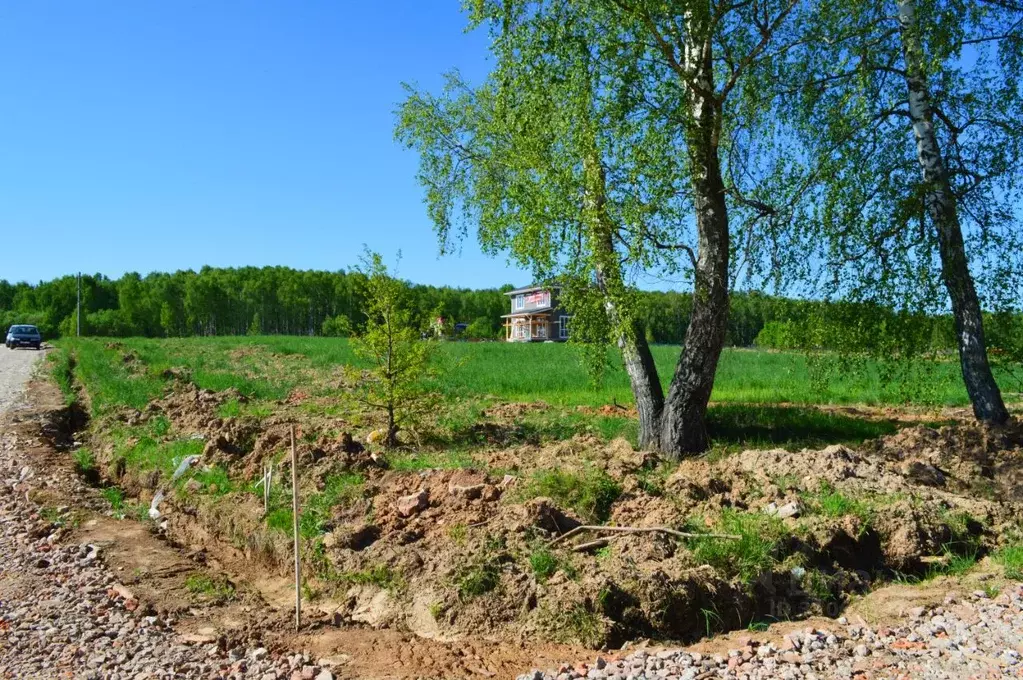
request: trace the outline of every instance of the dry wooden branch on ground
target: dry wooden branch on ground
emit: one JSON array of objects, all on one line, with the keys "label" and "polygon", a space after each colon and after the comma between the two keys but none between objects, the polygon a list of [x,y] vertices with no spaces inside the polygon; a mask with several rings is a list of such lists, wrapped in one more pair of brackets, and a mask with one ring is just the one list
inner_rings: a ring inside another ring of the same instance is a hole
[{"label": "dry wooden branch on ground", "polygon": [[739,540],[743,537],[738,535],[726,534],[698,533],[683,532],[665,527],[629,527],[594,525],[581,525],[550,541],[546,547],[551,547],[560,542],[584,532],[590,531],[595,532],[642,533],[662,533],[682,538],[713,538],[735,540]]}]

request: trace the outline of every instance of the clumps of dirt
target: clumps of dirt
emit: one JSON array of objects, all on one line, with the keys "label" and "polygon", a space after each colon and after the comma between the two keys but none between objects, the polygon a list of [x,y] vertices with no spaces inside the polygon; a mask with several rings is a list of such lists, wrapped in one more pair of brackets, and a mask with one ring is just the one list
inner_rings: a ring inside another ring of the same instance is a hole
[{"label": "clumps of dirt", "polygon": [[578,412],[594,415],[609,417],[632,418],[638,418],[638,410],[633,406],[623,406],[616,403],[606,404],[599,407],[595,407],[583,405],[575,407]]},{"label": "clumps of dirt", "polygon": [[599,468],[616,478],[626,479],[649,463],[653,459],[648,452],[636,451],[624,438],[606,442],[593,435],[578,435],[570,439],[543,445],[533,444],[480,453],[486,467],[493,469],[502,469],[516,472],[547,469],[565,469],[579,471],[591,467]]},{"label": "clumps of dirt", "polygon": [[[202,465],[220,465],[234,483],[225,495],[195,483],[168,501],[168,531],[178,541],[210,552],[231,551],[244,560],[285,573],[291,562],[287,456],[292,419],[297,419],[306,562],[315,573],[309,588],[328,599],[337,623],[397,628],[440,640],[475,635],[572,641],[598,646],[640,637],[691,639],[716,630],[745,626],[752,620],[838,613],[848,597],[895,573],[920,574],[954,557],[983,555],[1019,524],[1020,425],[997,431],[966,425],[934,429],[914,427],[854,449],[836,444],[819,450],[749,450],[718,459],[698,458],[671,465],[620,440],[608,443],[588,435],[546,445],[482,446],[464,469],[425,469],[413,459],[388,456],[353,439],[343,419],[310,416],[295,408],[307,395],[293,392],[270,417],[223,416],[226,404],[247,402],[236,390],[214,393],[185,384],[144,411],[124,414],[132,423],[161,415],[173,422],[175,431],[203,437]],[[696,535],[685,539],[663,533],[587,534],[576,543],[550,541],[596,517],[621,527],[663,527]],[[268,514],[250,486],[271,459],[278,468],[276,491]],[[505,404],[483,412],[492,423],[547,410],[546,404]],[[704,538],[704,533],[727,534],[738,539]]]},{"label": "clumps of dirt", "polygon": [[528,414],[548,412],[551,408],[546,402],[540,401],[534,402],[520,402],[502,403],[494,405],[482,411],[482,415],[486,418],[494,420],[509,420],[514,421]]},{"label": "clumps of dirt", "polygon": [[945,488],[958,493],[985,497],[995,500],[1019,502],[1023,500],[1023,424],[1017,419],[1002,427],[989,427],[976,423],[964,423],[936,428],[921,426],[906,428],[893,435],[865,444],[863,449],[899,467],[905,476],[914,478],[919,484]]}]

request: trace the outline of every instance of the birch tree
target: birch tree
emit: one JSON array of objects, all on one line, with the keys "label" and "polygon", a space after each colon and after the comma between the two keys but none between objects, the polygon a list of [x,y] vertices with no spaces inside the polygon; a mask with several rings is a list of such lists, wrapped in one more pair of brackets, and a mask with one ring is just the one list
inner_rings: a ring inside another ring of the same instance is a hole
[{"label": "birch tree", "polygon": [[[707,449],[706,410],[726,332],[734,234],[741,235],[741,251],[748,254],[757,243],[781,243],[779,210],[759,198],[776,175],[748,157],[760,142],[771,139],[772,120],[759,86],[779,54],[775,42],[793,20],[794,0],[731,4],[703,0],[669,3],[640,0],[551,0],[535,2],[480,1],[473,4],[470,26],[490,30],[495,68],[485,83],[473,88],[454,73],[443,93],[434,95],[412,89],[398,113],[397,137],[418,152],[427,206],[445,252],[473,230],[485,252],[507,255],[543,280],[560,279],[568,284],[567,297],[576,314],[573,333],[605,324],[605,333],[619,345],[640,415],[640,445],[674,457]],[[638,275],[683,278],[693,287],[693,305],[678,361],[665,393],[637,316],[632,284]]]},{"label": "birch tree", "polygon": [[827,238],[821,255],[834,288],[901,306],[928,306],[936,312],[948,303],[954,317],[961,370],[977,419],[992,423],[1006,422],[1008,414],[989,365],[984,338],[982,307],[975,276],[979,274],[992,306],[1020,295],[1019,181],[1023,171],[1020,78],[1023,49],[1023,6],[1012,1],[877,0],[868,3],[842,2],[817,6],[806,29],[813,38],[788,55],[798,63],[803,80],[780,84],[793,119],[800,122],[809,160],[824,185],[817,197],[822,210],[807,213],[822,224]]}]

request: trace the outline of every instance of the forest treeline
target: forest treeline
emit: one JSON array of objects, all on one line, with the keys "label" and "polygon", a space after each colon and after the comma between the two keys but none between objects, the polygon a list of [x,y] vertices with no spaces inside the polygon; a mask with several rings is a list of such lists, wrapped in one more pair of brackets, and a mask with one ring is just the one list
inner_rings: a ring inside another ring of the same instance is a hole
[{"label": "forest treeline", "polygon": [[[131,272],[115,280],[99,274],[82,276],[82,334],[115,337],[139,336],[158,337],[259,334],[340,335],[361,328],[365,321],[365,277],[358,271],[303,271],[284,267],[204,268],[198,272],[153,273],[143,276]],[[753,292],[736,292],[731,299],[728,329],[728,344],[783,349],[826,348],[864,350],[872,347],[894,352],[940,350],[955,347],[951,317],[900,313],[871,304],[794,299]],[[409,284],[409,298],[418,322],[425,327],[436,317],[469,325],[466,335],[473,339],[503,338],[501,315],[510,308],[505,292],[513,287],[469,289]],[[0,282],[0,327],[22,322],[36,324],[47,338],[75,334],[76,276],[66,276],[37,284]],[[638,314],[649,342],[681,344],[692,305],[692,295],[678,292],[635,291]],[[990,344],[1008,349],[1023,330],[1018,315],[991,315]]]}]

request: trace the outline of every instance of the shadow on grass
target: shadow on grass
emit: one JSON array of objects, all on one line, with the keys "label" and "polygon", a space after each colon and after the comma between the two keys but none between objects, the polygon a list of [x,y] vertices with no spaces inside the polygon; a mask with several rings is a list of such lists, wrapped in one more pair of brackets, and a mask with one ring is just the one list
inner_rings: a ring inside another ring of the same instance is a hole
[{"label": "shadow on grass", "polygon": [[[865,440],[893,433],[899,428],[891,421],[866,419],[809,407],[743,404],[739,405],[715,405],[708,410],[708,425],[713,444],[712,454],[725,454],[749,448],[819,448],[832,444],[858,445]],[[477,417],[449,423],[443,435],[432,438],[431,444],[457,447],[490,446],[536,445],[569,439],[576,435],[589,434],[608,441],[622,436],[636,446],[639,425],[634,418],[599,415],[554,409],[547,411],[527,414],[513,421],[496,422]]]},{"label": "shadow on grass", "polygon": [[858,445],[865,440],[893,433],[898,429],[896,423],[884,420],[873,420],[824,411],[810,407],[744,405],[719,405],[711,407],[708,412],[708,427],[715,451],[730,451],[751,448],[781,447],[791,449],[818,448],[832,444]]}]

